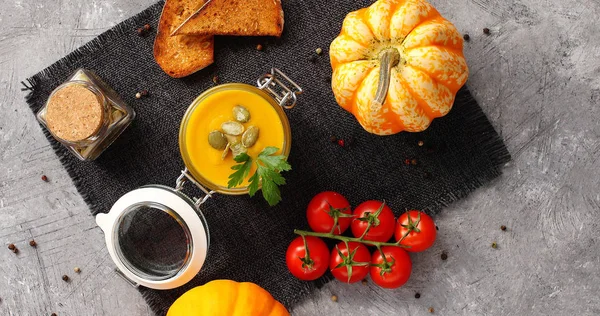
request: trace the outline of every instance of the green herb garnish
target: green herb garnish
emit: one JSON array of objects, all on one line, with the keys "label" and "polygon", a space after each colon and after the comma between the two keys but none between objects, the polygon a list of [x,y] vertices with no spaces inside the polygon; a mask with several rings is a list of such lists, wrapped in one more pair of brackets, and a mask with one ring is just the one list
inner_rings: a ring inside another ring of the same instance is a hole
[{"label": "green herb garnish", "polygon": [[[279,186],[286,183],[285,178],[279,173],[282,171],[287,171],[291,170],[291,166],[287,161],[287,157],[283,155],[274,155],[279,149],[275,147],[266,147],[258,156],[255,162],[257,166],[257,171],[249,178],[249,194],[252,198],[259,189],[259,184],[262,184],[262,195],[271,207],[277,204],[281,201],[281,196]],[[228,187],[231,188],[241,185],[249,173],[252,165],[252,158],[245,153],[243,153],[233,158],[238,163],[230,168],[235,171],[229,177]]]}]

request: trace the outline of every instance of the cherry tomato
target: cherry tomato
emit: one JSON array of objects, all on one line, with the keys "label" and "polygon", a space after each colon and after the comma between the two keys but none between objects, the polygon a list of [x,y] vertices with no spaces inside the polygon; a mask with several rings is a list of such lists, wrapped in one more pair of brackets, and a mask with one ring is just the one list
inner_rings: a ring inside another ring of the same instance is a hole
[{"label": "cherry tomato", "polygon": [[425,250],[432,246],[436,238],[436,226],[430,216],[420,211],[412,210],[401,215],[398,219],[395,229],[395,240],[397,241],[401,240],[400,245],[410,246],[404,250],[411,252],[420,252]]},{"label": "cherry tomato", "polygon": [[373,253],[371,261],[370,275],[373,282],[383,288],[391,289],[400,287],[407,282],[410,276],[412,268],[412,263],[408,254],[404,249],[394,246],[385,246],[380,249],[385,254],[385,262],[380,251],[377,250]]},{"label": "cherry tomato", "polygon": [[[322,276],[327,270],[329,262],[329,250],[324,241],[317,237],[310,236],[306,236],[306,247],[302,235],[293,240],[288,247],[286,254],[286,263],[289,271],[297,278],[303,280],[315,280]],[[310,256],[305,256],[307,251]],[[308,251],[305,250],[307,246]]]},{"label": "cherry tomato", "polygon": [[394,233],[395,220],[391,209],[383,202],[371,200],[362,203],[355,209],[353,213],[355,217],[352,222],[351,227],[352,232],[355,237],[360,238],[365,232],[370,222],[371,224],[369,231],[364,235],[363,239],[373,241],[386,242],[391,238]]},{"label": "cherry tomato", "polygon": [[[311,200],[307,208],[307,217],[309,225],[314,232],[341,234],[349,227],[352,220],[352,214],[349,203],[345,197],[338,193],[330,191],[326,191],[318,194]],[[334,226],[337,228],[334,230]]]},{"label": "cherry tomato", "polygon": [[348,249],[345,242],[340,242],[331,252],[329,267],[334,277],[342,282],[353,283],[364,279],[369,272],[369,265],[371,258],[371,254],[365,245],[357,242],[348,242]]}]

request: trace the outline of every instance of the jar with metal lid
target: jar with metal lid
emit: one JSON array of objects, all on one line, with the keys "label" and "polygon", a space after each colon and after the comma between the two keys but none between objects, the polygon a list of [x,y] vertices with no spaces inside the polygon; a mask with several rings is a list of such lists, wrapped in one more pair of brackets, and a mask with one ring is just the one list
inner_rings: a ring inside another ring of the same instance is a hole
[{"label": "jar with metal lid", "polygon": [[[250,130],[251,126],[260,127],[264,137],[260,136],[246,149],[249,155],[256,155],[265,146],[277,146],[281,154],[288,156],[291,148],[291,129],[284,110],[293,108],[302,89],[282,72],[275,68],[258,79],[258,87],[240,83],[226,83],[204,91],[188,108],[181,123],[179,137],[180,150],[185,167],[173,188],[160,185],[148,185],[129,192],[120,198],[107,214],[97,214],[96,221],[103,231],[110,256],[117,266],[117,271],[133,284],[156,289],[168,289],[180,286],[188,282],[198,273],[205,262],[210,242],[208,224],[199,207],[215,194],[239,195],[248,193],[248,184],[230,189],[224,181],[231,172],[230,166],[234,163],[232,154],[224,155],[222,150],[207,147],[208,134],[233,116],[231,110],[242,103],[250,114],[242,120],[245,130]],[[203,192],[203,197],[191,198],[181,192],[186,182],[190,182]],[[214,172],[214,168],[229,171],[223,176]]]},{"label": "jar with metal lid", "polygon": [[94,160],[116,139],[131,122],[135,116],[134,110],[130,107],[118,96],[116,92],[91,71],[78,68],[68,80],[53,91],[45,104],[38,112],[36,116],[38,120],[51,134],[55,139],[61,143],[80,160]]}]

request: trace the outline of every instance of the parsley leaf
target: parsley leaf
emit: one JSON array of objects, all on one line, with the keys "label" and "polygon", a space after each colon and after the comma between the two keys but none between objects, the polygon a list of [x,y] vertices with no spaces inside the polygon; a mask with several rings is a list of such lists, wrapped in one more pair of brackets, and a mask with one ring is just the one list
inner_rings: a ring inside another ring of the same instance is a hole
[{"label": "parsley leaf", "polygon": [[252,158],[245,153],[242,153],[235,157],[234,156],[234,160],[239,163],[230,168],[236,172],[231,174],[228,178],[229,178],[228,184],[228,188],[236,187],[243,183],[244,179],[248,176],[252,165]]},{"label": "parsley leaf", "polygon": [[[287,161],[287,157],[283,155],[274,155],[279,149],[275,147],[266,147],[258,156],[255,162],[257,166],[256,172],[250,177],[248,189],[251,197],[255,195],[261,185],[262,185],[261,191],[264,198],[271,207],[277,204],[281,201],[281,196],[279,186],[286,183],[285,178],[279,173],[282,171],[287,171],[291,170],[291,166]],[[231,168],[236,172],[229,176],[230,180],[228,184],[230,188],[241,184],[249,172],[253,160],[246,154],[241,154],[234,159],[239,163]]]}]

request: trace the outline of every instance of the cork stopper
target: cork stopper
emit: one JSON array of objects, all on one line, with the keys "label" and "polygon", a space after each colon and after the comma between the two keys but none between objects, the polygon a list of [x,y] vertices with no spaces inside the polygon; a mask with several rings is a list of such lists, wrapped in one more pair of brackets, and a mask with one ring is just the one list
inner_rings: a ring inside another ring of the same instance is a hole
[{"label": "cork stopper", "polygon": [[102,125],[103,118],[104,114],[103,107],[97,95],[82,85],[76,84],[72,84],[61,88],[53,94],[47,104],[46,121],[49,130],[57,137],[66,141],[75,142],[84,140],[96,134]]}]

